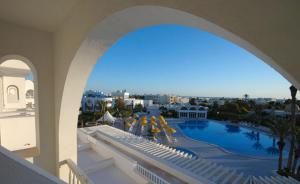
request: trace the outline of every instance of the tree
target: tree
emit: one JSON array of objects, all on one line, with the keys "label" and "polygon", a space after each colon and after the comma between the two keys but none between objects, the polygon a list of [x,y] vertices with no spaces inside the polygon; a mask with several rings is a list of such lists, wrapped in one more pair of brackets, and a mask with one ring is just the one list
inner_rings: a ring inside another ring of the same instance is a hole
[{"label": "tree", "polygon": [[125,109],[125,103],[123,99],[119,98],[115,100],[115,103],[114,108],[116,108],[120,110],[121,109]]},{"label": "tree", "polygon": [[190,105],[197,105],[196,102],[196,98],[191,98],[189,101]]},{"label": "tree", "polygon": [[294,159],[295,140],[295,133],[296,117],[295,113],[296,109],[296,99],[297,89],[293,86],[291,86],[290,89],[292,99],[291,104],[291,134],[290,147],[288,159],[287,166],[288,173],[289,172],[291,171]]},{"label": "tree", "polygon": [[297,165],[298,160],[300,156],[300,129],[298,129],[300,128],[296,129],[296,136],[295,134],[296,138],[296,144],[297,144],[294,151],[294,162],[292,168],[292,174],[295,174],[295,172]]},{"label": "tree", "polygon": [[272,118],[274,119],[270,120],[270,127],[273,135],[279,138],[277,144],[279,152],[278,163],[278,172],[281,173],[282,171],[282,167],[283,151],[285,144],[285,139],[286,139],[290,132],[290,122],[285,120],[286,119],[278,119]]},{"label": "tree", "polygon": [[141,104],[137,104],[137,106],[136,104],[133,110],[135,112],[142,112],[144,109],[142,105]]},{"label": "tree", "polygon": [[[104,124],[104,115],[106,111],[107,107],[107,102],[105,101],[97,101],[97,104],[100,108],[100,112],[98,114],[98,118],[100,118],[102,116],[103,117],[102,121]],[[97,115],[97,112],[95,112],[95,115]],[[98,122],[96,122],[96,125],[98,125]]]},{"label": "tree", "polygon": [[263,118],[263,106],[261,105],[256,105],[254,108],[255,116],[255,120],[257,123],[261,123],[261,122]]},{"label": "tree", "polygon": [[243,95],[245,100],[248,100],[249,96],[248,94],[245,94]]}]

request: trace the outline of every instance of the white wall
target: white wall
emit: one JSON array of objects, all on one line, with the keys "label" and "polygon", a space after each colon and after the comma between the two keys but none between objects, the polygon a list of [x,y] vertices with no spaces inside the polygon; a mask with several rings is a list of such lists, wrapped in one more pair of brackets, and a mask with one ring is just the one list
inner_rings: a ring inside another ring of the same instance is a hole
[{"label": "white wall", "polygon": [[[24,108],[26,107],[25,98],[25,78],[21,77],[13,77],[3,76],[3,85],[4,103],[4,108],[7,109],[15,109]],[[8,92],[7,90],[10,85],[17,86],[19,95],[18,93],[19,98],[18,102],[14,103],[9,103],[7,98]]]},{"label": "white wall", "polygon": [[36,136],[35,117],[33,116],[20,116],[18,117],[0,117],[0,145],[11,151],[19,150],[29,148],[35,147],[36,145]]},{"label": "white wall", "polygon": [[1,75],[0,77],[0,113],[3,109],[4,103],[4,99],[3,96],[4,98],[3,90],[3,86],[2,82],[3,80]]},{"label": "white wall", "polygon": [[56,157],[57,151],[55,142],[56,140],[56,136],[54,118],[54,82],[53,69],[54,65],[53,58],[53,35],[50,33],[38,30],[1,21],[0,22],[0,63],[1,63],[9,59],[17,59],[26,63],[30,68],[33,73],[33,75],[35,82],[34,86],[35,90],[36,118],[36,122],[37,136],[42,135],[37,141],[37,145],[40,151],[40,155],[34,160],[35,164],[56,175],[58,164]]}]

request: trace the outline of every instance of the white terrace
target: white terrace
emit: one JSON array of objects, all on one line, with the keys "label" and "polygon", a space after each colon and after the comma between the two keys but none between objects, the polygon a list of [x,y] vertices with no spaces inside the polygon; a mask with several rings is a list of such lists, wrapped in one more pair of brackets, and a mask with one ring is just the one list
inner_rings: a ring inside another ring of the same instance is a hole
[{"label": "white terrace", "polygon": [[[286,178],[281,176],[271,177],[261,177],[247,176],[235,170],[201,158],[196,159],[191,155],[163,145],[147,140],[143,138],[107,125],[79,129],[78,132],[79,139],[92,146],[93,149],[103,150],[111,149],[118,150],[125,154],[129,157],[136,160],[136,167],[131,164],[123,165],[123,169],[125,167],[127,172],[137,172],[143,175],[140,171],[139,167],[144,167],[139,164],[139,161],[149,166],[160,168],[165,174],[158,176],[155,174],[155,170],[149,171],[152,175],[156,175],[159,181],[164,180],[164,183],[193,183],[198,184],[202,183],[211,184],[247,184],[252,182],[273,183],[279,182],[280,183],[300,183],[291,178]],[[116,151],[113,152],[109,151],[105,151],[110,158],[115,158]],[[79,167],[81,167],[81,156],[79,151]],[[173,178],[179,178],[175,182]],[[153,183],[159,183],[156,179]]]}]

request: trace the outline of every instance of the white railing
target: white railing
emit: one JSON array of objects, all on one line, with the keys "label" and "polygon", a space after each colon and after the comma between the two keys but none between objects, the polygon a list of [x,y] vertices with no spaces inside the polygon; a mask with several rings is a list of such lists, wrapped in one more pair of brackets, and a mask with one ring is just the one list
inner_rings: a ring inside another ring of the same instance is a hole
[{"label": "white railing", "polygon": [[155,184],[171,184],[165,180],[149,170],[139,164],[137,164],[136,167],[136,171],[141,175],[147,179],[150,183]]},{"label": "white railing", "polygon": [[94,184],[81,169],[77,167],[77,165],[70,159],[69,159],[62,161],[60,164],[60,166],[67,165],[69,170],[68,184]]},{"label": "white railing", "polygon": [[299,184],[300,182],[295,179],[291,177],[287,177],[278,175],[279,176],[264,176],[266,177],[258,176],[259,177],[253,176],[249,176],[246,181],[245,183],[248,184],[279,184],[277,183],[284,184]]}]

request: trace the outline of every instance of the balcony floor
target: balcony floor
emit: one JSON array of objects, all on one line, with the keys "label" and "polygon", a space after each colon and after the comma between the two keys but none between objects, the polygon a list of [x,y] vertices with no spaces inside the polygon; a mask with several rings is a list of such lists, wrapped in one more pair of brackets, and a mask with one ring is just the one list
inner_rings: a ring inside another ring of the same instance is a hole
[{"label": "balcony floor", "polygon": [[78,151],[78,164],[79,168],[83,170],[92,181],[96,184],[115,184],[119,183],[126,184],[136,184],[136,182],[123,172],[117,167],[112,163],[109,163],[104,157],[100,155],[90,148],[89,148]]}]

